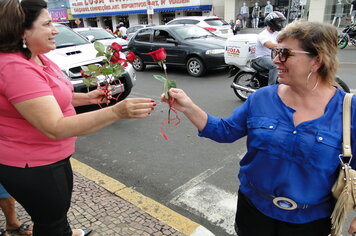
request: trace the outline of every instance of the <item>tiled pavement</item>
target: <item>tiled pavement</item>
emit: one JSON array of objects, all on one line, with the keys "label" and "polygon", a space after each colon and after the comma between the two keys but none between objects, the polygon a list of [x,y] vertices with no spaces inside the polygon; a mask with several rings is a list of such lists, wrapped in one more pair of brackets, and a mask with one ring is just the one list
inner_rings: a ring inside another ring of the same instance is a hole
[{"label": "tiled pavement", "polygon": [[[214,235],[207,231],[203,227],[179,214],[140,194],[120,183],[82,163],[72,159],[72,163],[74,172],[74,185],[71,208],[68,213],[68,218],[72,228],[89,228],[95,230],[90,236],[181,236],[190,235],[195,236],[204,235]],[[20,221],[31,224],[30,218],[22,207],[17,202],[17,214]],[[5,217],[0,210],[0,228],[5,228]],[[197,227],[199,232],[203,229],[204,233],[196,233]],[[11,234],[10,236],[18,235],[20,234]],[[151,206],[153,210],[150,210]]]}]

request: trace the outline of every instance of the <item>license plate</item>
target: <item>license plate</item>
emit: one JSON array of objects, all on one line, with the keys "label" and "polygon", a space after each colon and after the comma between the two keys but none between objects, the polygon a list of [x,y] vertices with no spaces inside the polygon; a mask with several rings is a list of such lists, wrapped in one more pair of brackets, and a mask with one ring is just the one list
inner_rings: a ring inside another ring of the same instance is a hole
[{"label": "license plate", "polygon": [[228,33],[228,30],[221,30],[221,33],[224,34]]}]

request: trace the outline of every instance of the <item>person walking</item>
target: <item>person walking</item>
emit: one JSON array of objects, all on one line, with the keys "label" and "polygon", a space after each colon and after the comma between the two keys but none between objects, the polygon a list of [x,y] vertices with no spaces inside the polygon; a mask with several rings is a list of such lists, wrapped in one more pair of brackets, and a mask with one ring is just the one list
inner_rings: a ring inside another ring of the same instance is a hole
[{"label": "person walking", "polygon": [[0,148],[0,182],[5,188],[24,208],[31,217],[33,223],[33,236],[80,236],[89,235],[91,230],[76,229],[72,230],[68,222],[67,215],[71,200],[73,185],[73,176],[70,159],[75,150],[76,136],[83,136],[97,131],[122,119],[141,118],[148,117],[155,105],[154,99],[146,98],[130,98],[105,108],[77,115],[74,110],[74,106],[103,103],[108,101],[104,90],[99,89],[86,93],[73,93],[73,86],[57,65],[47,58],[44,54],[55,48],[55,36],[59,32],[54,26],[47,8],[47,3],[43,0],[8,0],[0,2]]},{"label": "person walking", "polygon": [[[338,66],[337,51],[337,39],[338,33],[335,27],[329,24],[295,21],[284,28],[277,37],[277,47],[272,49],[273,61],[277,66],[279,84],[263,87],[248,97],[247,101],[233,111],[232,115],[226,118],[219,118],[207,113],[194,103],[182,89],[173,88],[169,90],[169,101],[163,95],[160,99],[184,114],[198,130],[198,135],[222,143],[231,143],[247,135],[247,151],[241,161],[238,176],[240,182],[235,223],[236,234],[240,236],[328,236],[331,231],[331,214],[335,205],[335,200],[332,196],[331,189],[338,176],[340,161],[339,156],[342,152],[343,123],[342,118],[344,92],[333,85]],[[351,120],[356,120],[356,99],[352,98]],[[352,234],[356,232],[356,217],[351,222],[348,232]],[[351,126],[351,142],[356,140],[355,124]],[[356,168],[355,157],[351,162],[351,167]],[[352,145],[352,153],[356,154],[356,145]]]}]

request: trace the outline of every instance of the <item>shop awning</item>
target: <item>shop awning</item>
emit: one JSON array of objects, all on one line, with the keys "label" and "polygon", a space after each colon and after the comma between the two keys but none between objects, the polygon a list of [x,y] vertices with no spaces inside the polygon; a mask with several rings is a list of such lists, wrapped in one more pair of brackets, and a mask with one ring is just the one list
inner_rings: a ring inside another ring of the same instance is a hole
[{"label": "shop awning", "polygon": [[[89,18],[105,16],[121,15],[140,14],[147,14],[147,10],[145,9],[142,9],[138,10],[125,11],[111,12],[105,12],[81,14],[73,14],[74,19],[75,18]],[[178,7],[162,8],[158,8],[154,9],[154,13],[159,12],[165,12],[191,10],[211,11],[212,7],[212,5],[196,5],[194,6],[184,6]]]}]

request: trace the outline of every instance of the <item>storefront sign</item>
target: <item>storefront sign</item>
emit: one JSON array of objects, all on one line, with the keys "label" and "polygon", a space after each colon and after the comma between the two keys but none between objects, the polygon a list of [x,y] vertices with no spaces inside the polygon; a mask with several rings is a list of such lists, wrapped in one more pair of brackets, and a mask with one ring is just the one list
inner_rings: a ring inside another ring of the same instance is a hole
[{"label": "storefront sign", "polygon": [[52,21],[56,22],[60,22],[67,21],[69,20],[68,15],[67,9],[65,8],[61,9],[50,9],[49,12],[52,18]]},{"label": "storefront sign", "polygon": [[138,11],[142,11],[143,14],[149,11],[148,6],[152,6],[154,9],[154,11],[158,11],[161,9],[173,8],[191,6],[212,5],[212,0],[146,0],[83,0],[69,0],[70,5],[72,13],[74,17],[81,17],[81,15],[85,15],[92,14],[93,16],[98,15],[104,15],[102,14],[111,15],[112,13],[125,12],[131,12],[127,14],[133,14]]}]

